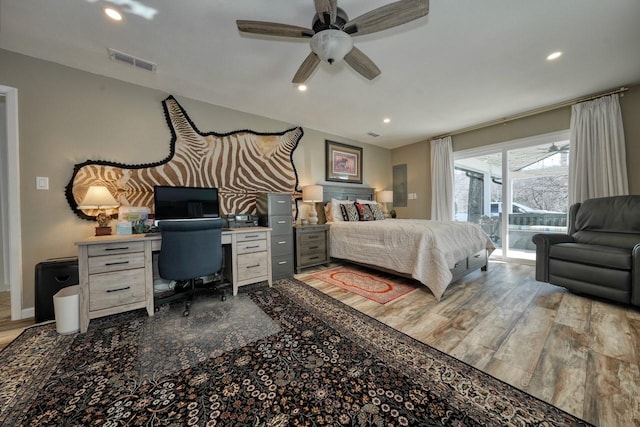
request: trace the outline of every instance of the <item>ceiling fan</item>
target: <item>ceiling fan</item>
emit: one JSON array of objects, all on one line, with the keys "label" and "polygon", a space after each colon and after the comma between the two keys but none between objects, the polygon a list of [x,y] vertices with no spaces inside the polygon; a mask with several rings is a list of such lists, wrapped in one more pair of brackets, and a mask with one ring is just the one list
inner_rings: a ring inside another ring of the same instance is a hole
[{"label": "ceiling fan", "polygon": [[400,0],[372,10],[350,21],[345,11],[337,6],[337,0],[314,0],[316,12],[312,21],[312,29],[292,25],[262,21],[240,20],[236,21],[238,28],[241,32],[264,35],[297,38],[310,38],[311,53],[305,59],[292,79],[293,84],[303,84],[310,76],[322,60],[330,64],[336,63],[344,59],[353,69],[366,78],[371,80],[380,75],[381,71],[371,59],[357,48],[353,46],[352,36],[365,35],[401,25],[427,15],[429,8],[429,0]]}]

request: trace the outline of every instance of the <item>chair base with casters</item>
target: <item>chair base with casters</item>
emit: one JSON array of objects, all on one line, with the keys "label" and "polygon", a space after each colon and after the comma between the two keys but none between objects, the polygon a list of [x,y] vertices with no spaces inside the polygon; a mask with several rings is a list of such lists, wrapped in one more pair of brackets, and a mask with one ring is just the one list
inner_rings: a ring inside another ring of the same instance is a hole
[{"label": "chair base with casters", "polygon": [[183,316],[187,317],[190,313],[191,306],[196,296],[204,294],[216,294],[220,296],[221,301],[226,301],[226,289],[231,287],[231,283],[222,278],[217,281],[211,282],[201,285],[199,283],[201,279],[193,279],[176,283],[176,287],[182,290],[163,292],[154,298],[154,311],[158,313],[161,305],[172,303],[176,301],[185,301],[185,308],[183,312]]},{"label": "chair base with casters", "polygon": [[[162,239],[162,243],[158,261],[158,270],[162,278],[188,284],[184,292],[176,292],[167,296],[160,296],[154,299],[156,312],[160,305],[177,300],[185,300],[185,308],[183,315],[188,317],[196,292],[196,284],[201,281],[200,277],[211,276],[219,277],[223,264],[223,254],[221,236],[225,221],[221,219],[208,219],[204,220],[189,220],[159,221],[158,226]],[[221,284],[214,283],[213,289],[220,290],[225,281]],[[226,301],[226,296],[223,291],[221,299]]]}]

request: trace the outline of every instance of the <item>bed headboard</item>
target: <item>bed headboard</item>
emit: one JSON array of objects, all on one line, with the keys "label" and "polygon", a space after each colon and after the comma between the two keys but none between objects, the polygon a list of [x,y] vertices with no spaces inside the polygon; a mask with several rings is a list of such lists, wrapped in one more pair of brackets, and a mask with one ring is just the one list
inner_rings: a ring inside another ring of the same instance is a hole
[{"label": "bed headboard", "polygon": [[374,200],[375,189],[367,187],[363,187],[330,185],[323,185],[323,203],[316,207],[318,215],[319,223],[322,224],[326,223],[326,218],[324,209],[324,205],[329,202],[333,198],[341,200],[354,200],[359,199]]},{"label": "bed headboard", "polygon": [[359,199],[374,200],[374,195],[375,191],[373,188],[365,187],[344,186],[332,185],[323,185],[323,202],[325,203],[330,202],[332,198],[343,200],[354,200]]}]

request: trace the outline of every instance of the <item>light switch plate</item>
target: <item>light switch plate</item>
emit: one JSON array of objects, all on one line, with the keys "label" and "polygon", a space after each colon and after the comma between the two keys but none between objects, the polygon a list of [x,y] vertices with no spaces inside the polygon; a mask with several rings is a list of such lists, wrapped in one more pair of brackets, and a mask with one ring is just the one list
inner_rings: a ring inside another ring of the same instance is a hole
[{"label": "light switch plate", "polygon": [[36,189],[41,190],[49,190],[49,178],[47,177],[36,177]]}]

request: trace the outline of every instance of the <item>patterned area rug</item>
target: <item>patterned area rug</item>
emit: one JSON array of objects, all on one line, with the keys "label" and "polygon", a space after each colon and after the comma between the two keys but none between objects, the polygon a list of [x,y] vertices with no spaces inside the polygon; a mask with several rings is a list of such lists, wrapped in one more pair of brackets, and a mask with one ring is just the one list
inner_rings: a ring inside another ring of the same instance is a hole
[{"label": "patterned area rug", "polygon": [[381,304],[385,304],[410,293],[417,289],[414,280],[404,278],[383,273],[377,272],[372,275],[367,269],[348,266],[343,266],[335,268],[321,271],[313,274],[312,277],[362,296]]},{"label": "patterned area rug", "polygon": [[[280,280],[271,288],[264,285],[245,289],[246,294],[226,300],[245,298],[253,308],[254,320],[219,329],[213,324],[198,340],[184,339],[183,334],[172,330],[179,323],[181,308],[164,310],[151,319],[141,310],[91,321],[88,333],[69,336],[58,335],[53,324],[31,327],[0,353],[3,363],[0,367],[0,424],[8,426],[35,425],[129,425],[286,426],[290,425],[323,426],[516,426],[535,425],[556,426],[587,425],[570,415],[380,323],[296,280]],[[163,366],[150,377],[141,379],[140,357],[150,341],[145,337],[152,322],[155,340],[162,349],[162,340],[171,340],[176,354],[198,354],[185,365],[166,373]],[[203,316],[194,319],[195,327],[201,322],[215,323],[213,319]],[[211,309],[221,326],[220,314],[214,305]],[[197,299],[194,308],[203,302]]]}]

